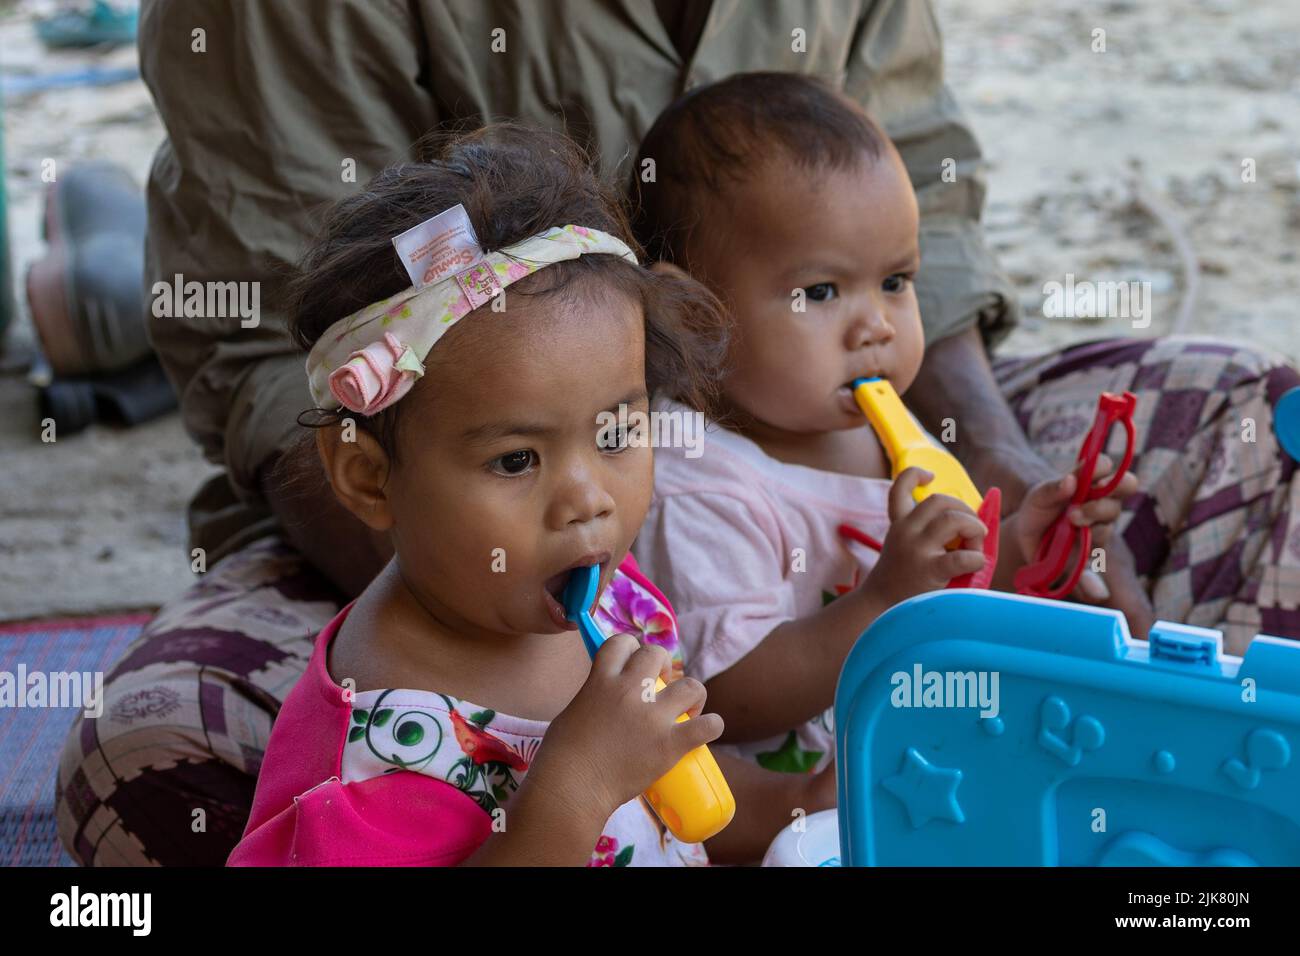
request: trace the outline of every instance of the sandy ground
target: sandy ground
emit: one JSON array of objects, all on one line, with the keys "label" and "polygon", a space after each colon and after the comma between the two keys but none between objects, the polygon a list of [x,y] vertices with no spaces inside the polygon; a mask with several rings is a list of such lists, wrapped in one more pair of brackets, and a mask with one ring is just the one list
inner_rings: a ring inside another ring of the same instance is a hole
[{"label": "sandy ground", "polygon": [[[969,115],[991,165],[985,220],[989,238],[1021,294],[1026,320],[1007,343],[1008,351],[1027,352],[1103,335],[1160,335],[1178,331],[1220,334],[1279,349],[1293,360],[1300,358],[1295,302],[1300,291],[1300,6],[1295,0],[1196,0],[1077,2],[1050,0],[938,0],[950,82]],[[1149,329],[1135,329],[1129,320],[1045,319],[1043,285],[1069,275],[1095,281],[1150,282],[1155,304]],[[1192,278],[1196,287],[1183,328],[1175,322]],[[1105,52],[1093,52],[1093,30],[1105,30]],[[1253,160],[1254,182],[1243,182],[1244,160]],[[1191,257],[1178,255],[1179,233],[1191,247]],[[1163,224],[1151,208],[1163,209],[1174,222]]]},{"label": "sandy ground", "polygon": [[[1181,331],[1226,335],[1274,348],[1300,360],[1300,338],[1294,307],[1300,288],[1300,5],[1294,0],[1171,0],[1161,3],[1034,0],[936,0],[946,40],[949,81],[965,106],[992,166],[986,218],[990,238],[1018,289],[1026,317],[1005,350],[1027,352],[1103,335],[1153,335]],[[30,324],[21,315],[0,362],[0,567],[0,620],[158,606],[190,581],[183,505],[211,468],[188,440],[175,415],[130,431],[98,426],[50,444],[41,443],[35,394],[26,377],[34,346]],[[47,156],[66,163],[93,156],[117,161],[143,183],[162,130],[141,82],[6,97],[4,106],[10,229],[16,282],[39,253],[40,163]],[[1134,329],[1132,319],[1050,319],[1043,316],[1044,282],[1064,282],[1068,273],[1077,280],[1149,282],[1155,301],[1149,329]],[[134,63],[134,52],[46,54],[31,34],[31,3],[0,3],[0,61],[6,74],[52,73],[85,65],[121,66]],[[1242,182],[1243,160],[1254,160],[1255,182]],[[1105,52],[1093,51],[1096,29],[1105,30]]]},{"label": "sandy ground", "polygon": [[[137,81],[107,87],[58,90],[5,98],[5,152],[12,267],[22,314],[8,335],[0,366],[0,460],[0,620],[154,607],[182,590],[192,579],[186,545],[185,504],[203,476],[212,470],[183,431],[177,413],[131,430],[97,425],[49,444],[41,442],[37,397],[27,378],[35,340],[20,294],[27,265],[43,251],[39,230],[43,198],[41,160],[51,156],[59,166],[94,157],[122,164],[142,186],[163,131],[144,83]],[[136,65],[135,51],[46,53],[33,35],[30,4],[0,6],[0,63],[6,76],[57,73],[90,66],[106,68]]]}]

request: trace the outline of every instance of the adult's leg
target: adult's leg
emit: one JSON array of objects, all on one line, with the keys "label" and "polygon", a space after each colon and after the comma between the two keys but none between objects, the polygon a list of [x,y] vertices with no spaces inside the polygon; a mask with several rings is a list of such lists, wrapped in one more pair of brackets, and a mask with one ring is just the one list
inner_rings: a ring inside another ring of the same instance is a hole
[{"label": "adult's leg", "polygon": [[[1158,339],[1111,339],[1084,343],[1059,352],[995,360],[993,372],[1030,442],[1047,461],[1063,471],[1070,469],[1093,419],[1100,392],[1131,390],[1137,395],[1137,448],[1132,466],[1140,478],[1141,489],[1126,501],[1116,528],[1133,554],[1139,578],[1149,591],[1157,618],[1223,630],[1225,650],[1239,655],[1258,632],[1300,639],[1300,483],[1295,462],[1280,448],[1274,432],[1272,410],[1282,393],[1300,384],[1300,373],[1282,355],[1220,338],[1181,336]],[[1116,428],[1106,451],[1114,457],[1123,452],[1122,437]]]},{"label": "adult's leg", "polygon": [[222,559],[179,599],[161,609],[106,678],[103,715],[94,720],[79,716],[67,737],[57,779],[57,821],[61,840],[72,855],[85,865],[222,865],[242,833],[251,805],[256,777],[272,723],[285,696],[306,667],[315,636],[339,609],[342,600],[331,584],[279,538],[267,536]]}]

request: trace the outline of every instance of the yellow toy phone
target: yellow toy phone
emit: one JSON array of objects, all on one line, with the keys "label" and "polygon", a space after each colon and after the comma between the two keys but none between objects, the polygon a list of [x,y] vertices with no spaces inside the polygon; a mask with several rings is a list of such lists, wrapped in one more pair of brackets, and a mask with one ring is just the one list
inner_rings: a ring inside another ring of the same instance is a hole
[{"label": "yellow toy phone", "polygon": [[[947,587],[987,588],[992,580],[997,562],[1001,501],[999,488],[990,488],[988,496],[982,496],[956,457],[936,445],[915,421],[890,382],[880,378],[862,378],[853,381],[851,385],[855,399],[881,442],[890,460],[892,476],[896,477],[908,467],[917,466],[934,474],[931,481],[914,489],[913,497],[918,503],[939,492],[958,499],[970,506],[988,529],[984,544],[986,563],[982,570],[954,578]],[[962,541],[958,538],[948,543],[949,550],[959,547]]]},{"label": "yellow toy phone", "polygon": [[[680,840],[687,842],[700,842],[717,834],[729,824],[735,813],[735,802],[726,780],[707,746],[702,745],[686,755],[670,770],[651,785],[643,794],[668,829]],[[656,678],[656,693],[667,687],[661,678]],[[679,723],[689,719],[685,713],[676,718]]]},{"label": "yellow toy phone", "polygon": [[893,478],[910,466],[918,466],[934,474],[932,481],[915,489],[913,497],[918,503],[936,492],[960,499],[977,512],[983,501],[983,497],[956,458],[944,449],[937,447],[916,423],[889,381],[881,378],[862,378],[852,383],[854,397],[883,445],[891,463]]}]

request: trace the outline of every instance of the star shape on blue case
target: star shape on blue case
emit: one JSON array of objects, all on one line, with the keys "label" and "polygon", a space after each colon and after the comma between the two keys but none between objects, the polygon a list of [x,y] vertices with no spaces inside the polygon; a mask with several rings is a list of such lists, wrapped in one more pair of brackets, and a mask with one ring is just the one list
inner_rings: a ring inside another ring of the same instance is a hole
[{"label": "star shape on blue case", "polygon": [[885,789],[899,798],[906,808],[913,828],[919,828],[933,819],[947,820],[956,823],[963,823],[965,818],[956,798],[956,790],[962,779],[962,770],[939,767],[929,762],[914,748],[907,748],[900,773],[883,779],[881,782]]}]

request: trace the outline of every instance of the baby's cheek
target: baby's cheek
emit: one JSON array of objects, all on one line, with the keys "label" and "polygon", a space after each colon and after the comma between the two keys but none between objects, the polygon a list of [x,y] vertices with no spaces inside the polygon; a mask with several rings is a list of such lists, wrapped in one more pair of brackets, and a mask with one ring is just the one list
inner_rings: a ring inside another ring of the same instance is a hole
[{"label": "baby's cheek", "polygon": [[433,523],[424,544],[428,559],[422,566],[434,571],[427,585],[448,605],[469,616],[475,606],[487,606],[483,602],[509,593],[512,582],[519,582],[528,567],[530,554],[526,544],[518,540],[518,528],[498,514],[477,509],[461,508],[452,513],[445,512]]},{"label": "baby's cheek", "polygon": [[748,364],[737,368],[736,372],[723,386],[728,401],[763,422],[780,425],[799,419],[813,392],[809,382],[817,378],[815,357],[804,355],[797,356],[793,347],[784,358],[768,355],[755,356]]},{"label": "baby's cheek", "polygon": [[507,541],[471,552],[466,552],[454,578],[444,583],[445,601],[468,621],[488,630],[507,631],[518,628],[526,628],[540,606],[541,598],[540,581],[542,574],[535,557],[525,546]]},{"label": "baby's cheek", "polygon": [[900,321],[897,326],[896,345],[898,353],[898,367],[894,375],[896,389],[902,394],[911,385],[919,371],[924,358],[924,330],[913,298],[913,306],[908,317]]}]

